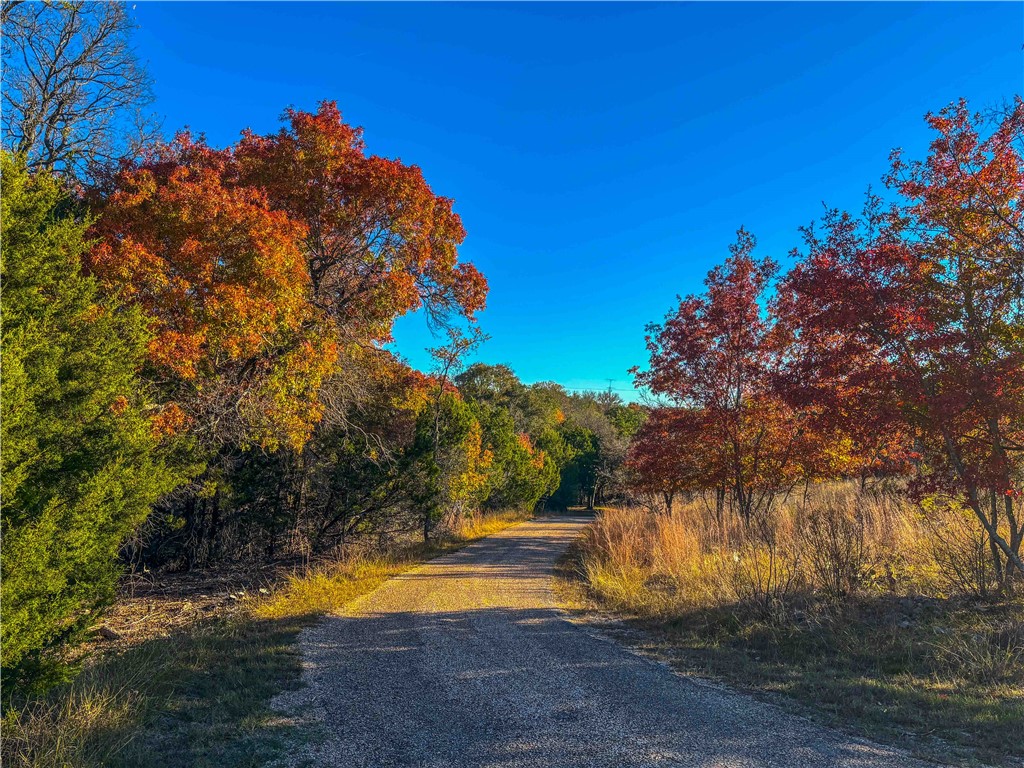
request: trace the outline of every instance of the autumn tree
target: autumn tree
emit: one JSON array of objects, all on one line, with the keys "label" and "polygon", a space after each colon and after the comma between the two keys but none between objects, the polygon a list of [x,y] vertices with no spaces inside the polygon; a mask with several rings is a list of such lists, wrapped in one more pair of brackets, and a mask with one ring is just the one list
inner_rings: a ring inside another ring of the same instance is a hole
[{"label": "autumn tree", "polygon": [[[345,365],[350,348],[389,342],[394,321],[405,313],[421,309],[433,325],[452,328],[453,315],[470,320],[484,305],[487,283],[471,264],[458,262],[458,249],[466,234],[450,200],[432,192],[418,167],[367,154],[361,130],[344,122],[335,102],[323,102],[315,113],[291,109],[285,111],[286,126],[276,134],[261,136],[247,130],[233,150],[235,183],[262,191],[271,205],[306,227],[301,247],[310,281],[311,302],[330,323],[332,335],[341,350],[339,370],[323,384],[320,401],[342,401],[343,406],[327,410],[330,423],[344,423],[358,406]],[[434,455],[441,456],[442,420],[447,412],[441,404],[452,364],[447,364],[432,401]],[[424,512],[423,525],[426,539],[435,514]]]},{"label": "autumn tree", "polygon": [[[388,363],[382,348],[398,315],[422,309],[434,326],[453,328],[483,307],[487,283],[471,264],[459,263],[457,249],[465,234],[451,200],[435,195],[417,167],[367,154],[359,130],[345,124],[334,103],[324,103],[316,113],[288,110],[284,130],[264,137],[246,131],[237,145],[217,151],[186,133],[98,181],[90,196],[102,215],[95,230],[100,240],[87,265],[109,291],[141,305],[153,319],[155,337],[149,348],[146,375],[157,383],[164,400],[161,419],[167,430],[188,433],[217,458],[220,479],[214,482],[212,466],[203,482],[217,487],[190,513],[194,498],[185,502],[185,515],[215,538],[222,519],[237,518],[236,504],[220,494],[235,473],[251,474],[245,464],[287,466],[279,497],[304,499],[315,461],[299,454],[312,439],[332,456],[342,444],[386,455],[380,476],[385,485],[405,447],[380,445],[360,421],[380,408],[373,365],[378,361],[386,380]],[[432,402],[437,440],[442,438],[440,398],[448,386],[440,386]],[[253,448],[289,454],[270,460],[248,450]],[[328,447],[320,438],[330,436],[341,444]],[[282,509],[306,508],[304,503],[278,505]]]},{"label": "autumn tree", "polygon": [[705,295],[685,297],[661,325],[648,326],[647,344],[651,359],[648,371],[634,370],[638,386],[646,387],[675,406],[700,411],[705,419],[705,439],[721,447],[717,464],[707,467],[708,477],[726,479],[737,510],[746,521],[767,511],[778,493],[793,485],[799,476],[797,458],[804,442],[801,414],[787,407],[777,390],[777,377],[786,355],[784,340],[766,311],[767,295],[778,268],[771,259],[757,259],[752,255],[757,241],[742,228],[725,263],[708,274]]},{"label": "autumn tree", "polygon": [[146,376],[157,383],[164,400],[160,422],[167,431],[187,430],[212,450],[226,444],[302,447],[320,417],[319,387],[336,363],[337,345],[310,299],[309,277],[301,247],[306,227],[271,207],[261,191],[228,183],[232,168],[231,153],[215,151],[184,133],[141,163],[127,163],[90,196],[100,216],[92,231],[98,240],[85,263],[109,293],[141,307],[151,319],[154,336],[148,347]]},{"label": "autumn tree", "polygon": [[60,676],[59,649],[80,635],[113,597],[118,573],[117,553],[123,542],[145,519],[154,500],[174,485],[158,445],[159,427],[151,419],[151,391],[136,378],[149,337],[144,316],[138,309],[101,297],[95,280],[81,275],[81,259],[88,246],[85,224],[71,215],[75,210],[55,178],[44,172],[32,174],[4,152],[0,276],[2,283],[2,388],[0,395],[3,491],[2,508],[2,666],[6,693],[52,682]]},{"label": "autumn tree", "polygon": [[641,493],[660,496],[667,513],[671,514],[675,499],[680,495],[722,485],[721,481],[710,474],[715,466],[722,467],[722,462],[710,454],[717,448],[708,441],[705,421],[701,412],[692,409],[664,407],[653,409],[630,443],[626,464],[630,487]]},{"label": "autumn tree", "polygon": [[829,212],[820,229],[805,230],[806,256],[786,280],[782,301],[806,342],[818,400],[828,408],[853,410],[880,428],[894,421],[902,422],[925,452],[918,492],[942,492],[962,497],[989,535],[998,580],[1008,586],[1022,566],[1020,552],[1024,528],[1016,503],[1021,476],[1020,452],[1024,444],[1024,320],[1022,281],[1024,164],[1021,155],[1024,109],[1019,102],[988,138],[980,136],[982,121],[961,102],[927,118],[937,135],[924,162],[907,162],[896,152],[888,183],[902,198],[890,210],[871,197],[861,219],[838,211]]},{"label": "autumn tree", "polygon": [[470,318],[484,306],[487,284],[472,264],[458,262],[458,248],[466,235],[460,219],[453,211],[453,201],[434,194],[417,166],[367,154],[361,130],[346,124],[334,102],[324,101],[315,113],[289,109],[284,114],[287,125],[276,134],[261,136],[247,131],[234,149],[239,184],[262,189],[271,205],[307,227],[302,249],[308,265],[314,303],[332,319],[343,341],[389,341],[393,321],[400,315],[421,308],[432,322],[443,325],[454,315]]}]

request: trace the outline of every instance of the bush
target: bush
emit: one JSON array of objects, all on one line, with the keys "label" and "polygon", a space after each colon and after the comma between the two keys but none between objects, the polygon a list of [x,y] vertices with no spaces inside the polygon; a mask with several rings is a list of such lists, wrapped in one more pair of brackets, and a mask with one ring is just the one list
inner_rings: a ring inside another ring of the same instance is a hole
[{"label": "bush", "polygon": [[807,558],[813,578],[827,596],[833,599],[839,599],[858,590],[865,576],[867,568],[867,550],[863,517],[848,505],[840,504],[827,500],[806,515],[803,538]]},{"label": "bush", "polygon": [[98,299],[94,281],[81,274],[80,257],[87,244],[84,238],[86,224],[67,215],[70,204],[56,180],[44,174],[31,175],[5,153],[3,157],[2,242],[2,391],[0,397],[2,440],[2,587],[3,621],[0,660],[7,698],[15,691],[48,686],[67,672],[53,652],[82,632],[113,594],[118,571],[116,556],[125,537],[146,518],[151,502],[171,487],[171,476],[157,456],[146,411],[150,406],[136,378],[147,338],[144,319],[138,312]]}]

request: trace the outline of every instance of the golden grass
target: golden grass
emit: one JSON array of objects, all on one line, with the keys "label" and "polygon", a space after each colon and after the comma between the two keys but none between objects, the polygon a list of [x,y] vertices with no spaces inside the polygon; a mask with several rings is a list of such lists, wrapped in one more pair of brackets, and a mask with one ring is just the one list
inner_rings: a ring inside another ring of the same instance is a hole
[{"label": "golden grass", "polygon": [[310,569],[303,573],[287,577],[286,582],[265,598],[252,599],[251,614],[259,619],[278,619],[319,615],[333,612],[362,595],[374,590],[387,579],[408,569],[419,562],[411,558],[377,558],[338,562]]},{"label": "golden grass", "polygon": [[1019,600],[979,601],[982,591],[992,598],[992,573],[980,524],[961,508],[935,502],[922,508],[893,493],[862,493],[853,484],[828,484],[781,504],[769,518],[747,525],[727,512],[721,520],[700,500],[677,507],[671,514],[635,509],[603,509],[566,565],[579,581],[564,585],[562,592],[578,610],[605,609],[636,621],[652,635],[651,651],[687,670],[722,678],[748,688],[789,694],[823,719],[942,760],[1004,763],[1022,755],[1018,735],[1024,726],[1024,604]]},{"label": "golden grass", "polygon": [[977,557],[982,534],[979,524],[958,508],[946,507],[923,514],[920,508],[896,496],[858,493],[852,485],[833,484],[812,489],[810,496],[780,504],[767,519],[748,525],[727,511],[721,520],[710,507],[699,500],[676,507],[670,515],[635,509],[605,509],[587,534],[582,562],[585,579],[600,598],[622,608],[649,615],[689,608],[718,606],[744,602],[770,604],[799,594],[838,597],[855,593],[944,596],[980,590],[986,577],[984,558]]}]

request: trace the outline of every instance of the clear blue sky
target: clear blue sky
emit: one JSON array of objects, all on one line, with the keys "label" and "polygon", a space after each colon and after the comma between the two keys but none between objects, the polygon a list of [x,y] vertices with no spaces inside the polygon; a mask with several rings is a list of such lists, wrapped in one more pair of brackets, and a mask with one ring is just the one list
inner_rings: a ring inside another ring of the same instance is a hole
[{"label": "clear blue sky", "polygon": [[[929,138],[921,117],[962,96],[981,109],[1024,91],[1024,4],[885,4],[879,3],[531,4],[139,3],[137,45],[155,80],[156,106],[169,132],[187,124],[220,147],[235,140],[242,128],[273,131],[285,105],[311,109],[322,99],[336,99],[349,122],[363,126],[369,151],[420,165],[436,193],[452,197],[469,233],[461,254],[485,272],[492,290],[480,324],[491,337],[476,358],[511,365],[525,381],[553,380],[570,387],[630,388],[629,366],[645,363],[644,325],[664,317],[678,295],[698,291],[707,270],[722,259],[740,224],[757,234],[764,252],[782,260],[798,241],[796,228],[820,214],[821,203],[856,208],[868,183],[878,184],[892,146],[922,157]],[[419,318],[401,319],[396,330],[397,350],[419,368],[429,364],[423,349],[433,343]]]}]

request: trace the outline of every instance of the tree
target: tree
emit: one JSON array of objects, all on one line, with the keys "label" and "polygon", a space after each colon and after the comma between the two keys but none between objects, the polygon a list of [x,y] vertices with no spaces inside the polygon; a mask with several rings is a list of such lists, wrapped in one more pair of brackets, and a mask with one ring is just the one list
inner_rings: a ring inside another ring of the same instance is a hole
[{"label": "tree", "polygon": [[483,363],[473,363],[453,379],[460,392],[467,400],[492,408],[498,408],[508,412],[516,429],[524,432],[530,430],[534,407],[530,397],[530,391],[507,365],[490,365]]},{"label": "tree", "polygon": [[457,391],[444,388],[440,381],[435,380],[432,385],[439,394],[433,397],[431,407],[423,410],[417,424],[416,439],[412,450],[415,463],[409,468],[420,489],[412,495],[414,507],[421,515],[424,541],[429,541],[436,523],[445,517],[455,521],[479,505],[487,497],[488,473],[492,460],[492,452],[483,445],[482,430],[469,405],[459,395]]},{"label": "tree", "polygon": [[[471,467],[476,461],[472,454],[481,450],[477,443],[479,424],[474,428],[468,426],[470,420],[475,422],[452,383],[452,379],[463,366],[465,357],[486,339],[477,327],[471,326],[466,333],[455,327],[448,328],[448,343],[428,350],[435,363],[432,378],[433,392],[423,417],[431,422],[429,451],[421,448],[428,466],[429,486],[432,490],[425,499],[423,519],[423,541],[429,541],[432,524],[444,504],[446,482],[454,467],[460,467],[463,457]],[[469,435],[471,430],[475,430],[471,438],[474,442],[465,458],[457,453],[454,457],[447,450],[452,442],[459,443]],[[423,437],[419,437],[417,442],[422,446]],[[449,499],[456,498],[449,493]],[[474,482],[474,492],[478,485]]]},{"label": "tree", "polygon": [[115,2],[83,2],[79,0],[31,2],[16,0],[3,4],[3,131],[5,148],[23,156],[30,170],[42,169],[81,179],[96,164],[116,159],[135,150],[124,142],[133,128],[142,140],[149,138],[150,130],[140,112],[151,100],[150,81],[129,43],[133,26],[126,4]]},{"label": "tree", "polygon": [[285,111],[287,126],[275,135],[261,136],[247,131],[234,149],[239,184],[263,189],[271,204],[307,227],[303,250],[307,260],[314,302],[333,320],[343,342],[389,341],[393,320],[407,312],[422,308],[430,321],[444,326],[453,314],[471,319],[484,305],[488,284],[471,263],[458,263],[457,250],[466,234],[450,199],[434,195],[417,166],[366,154],[361,130],[345,124],[335,102],[324,101],[315,114],[291,109]]},{"label": "tree", "polygon": [[600,455],[599,441],[593,432],[571,420],[567,419],[560,432],[567,449],[566,453],[570,457],[561,470],[558,488],[553,496],[553,500],[558,506],[563,507],[584,503],[589,509],[593,509],[596,501],[597,487],[597,465]]},{"label": "tree", "polygon": [[227,445],[301,448],[321,416],[319,389],[336,364],[338,347],[325,321],[310,301],[308,272],[301,248],[306,228],[280,211],[272,210],[261,192],[229,183],[233,172],[230,153],[216,151],[182,133],[170,145],[160,148],[142,163],[127,163],[90,196],[101,216],[92,230],[99,240],[88,256],[87,266],[109,293],[142,307],[151,318],[154,337],[148,346],[147,376],[157,383],[164,401],[163,415],[168,429],[186,429],[211,450]]},{"label": "tree", "polygon": [[484,442],[493,455],[489,476],[489,493],[485,503],[492,508],[533,507],[557,489],[559,472],[564,461],[564,444],[557,431],[561,416],[549,397],[545,397],[544,389],[525,386],[508,366],[475,363],[454,378],[460,392],[473,406],[483,428]]},{"label": "tree", "polygon": [[[391,377],[390,355],[381,350],[398,315],[422,308],[434,326],[451,329],[483,307],[487,284],[471,264],[458,263],[457,248],[465,234],[449,200],[433,194],[418,168],[366,154],[358,130],[345,124],[333,103],[324,103],[316,114],[289,110],[285,129],[263,137],[247,132],[236,145],[217,151],[186,133],[97,179],[88,197],[102,213],[94,232],[100,239],[87,264],[107,291],[144,307],[155,329],[144,372],[160,391],[165,429],[193,436],[210,468],[191,490],[166,501],[172,524],[154,531],[154,544],[139,550],[150,553],[172,538],[187,541],[185,561],[200,562],[215,551],[221,529],[258,531],[264,523],[273,550],[284,527],[312,547],[375,526],[386,513],[404,519],[415,494],[432,496],[411,468],[408,483],[396,479],[396,472],[414,466],[412,440],[388,442],[379,426],[388,408],[403,425],[408,410],[382,401]],[[457,366],[444,374],[442,387],[424,386],[414,422],[430,411],[440,457],[447,410],[440,406]],[[352,471],[354,487],[339,493],[341,468],[332,474],[318,461],[335,461]],[[257,493],[239,491],[241,478],[260,477]],[[434,518],[424,513],[423,526],[428,530]]]},{"label": "tree", "polygon": [[660,495],[667,513],[671,514],[674,500],[678,495],[722,484],[710,473],[714,467],[721,466],[721,462],[707,456],[716,447],[708,444],[703,414],[698,411],[682,408],[655,408],[633,437],[630,445],[626,464],[631,487],[643,493]]},{"label": "tree", "polygon": [[756,244],[754,237],[741,228],[724,265],[711,270],[705,282],[706,294],[684,298],[662,325],[648,326],[647,346],[651,357],[648,371],[634,370],[638,385],[647,387],[676,406],[701,412],[705,420],[705,439],[722,449],[714,453],[719,463],[708,467],[708,478],[726,478],[739,513],[746,520],[767,512],[778,493],[795,484],[799,470],[798,455],[804,444],[801,415],[788,407],[777,390],[777,378],[787,354],[785,339],[763,307],[778,266],[769,259],[755,259],[752,254]]},{"label": "tree", "polygon": [[542,498],[557,488],[558,470],[552,457],[536,445],[529,434],[517,430],[512,414],[508,409],[481,401],[471,401],[474,412],[482,427],[484,444],[492,455],[488,476],[488,492],[485,502],[490,508],[503,509],[522,507],[533,508]]},{"label": "tree", "polygon": [[136,377],[148,339],[145,318],[138,309],[100,298],[96,281],[81,275],[81,257],[87,246],[84,224],[71,216],[72,207],[55,178],[44,172],[31,175],[5,152],[1,160],[4,191],[2,202],[2,396],[0,400],[2,440],[3,511],[2,518],[2,666],[6,688],[53,682],[60,670],[54,651],[80,634],[113,596],[118,571],[117,554],[124,540],[143,522],[154,499],[172,487],[174,479],[163,462],[148,389]]},{"label": "tree", "polygon": [[817,374],[814,390],[840,392],[840,398],[818,398],[828,408],[850,408],[870,416],[872,424],[903,423],[924,451],[918,492],[958,495],[973,511],[990,538],[996,575],[1006,589],[1022,566],[1020,553],[1024,524],[1015,505],[1022,474],[1020,453],[1024,446],[1024,315],[1022,282],[1024,163],[1019,149],[1024,131],[1024,108],[1020,102],[987,139],[980,136],[981,121],[962,101],[927,119],[938,134],[924,163],[907,163],[896,153],[888,182],[903,198],[889,211],[871,196],[861,219],[833,210],[824,219],[821,235],[810,227],[805,232],[807,255],[786,280],[784,303],[808,345]]}]

